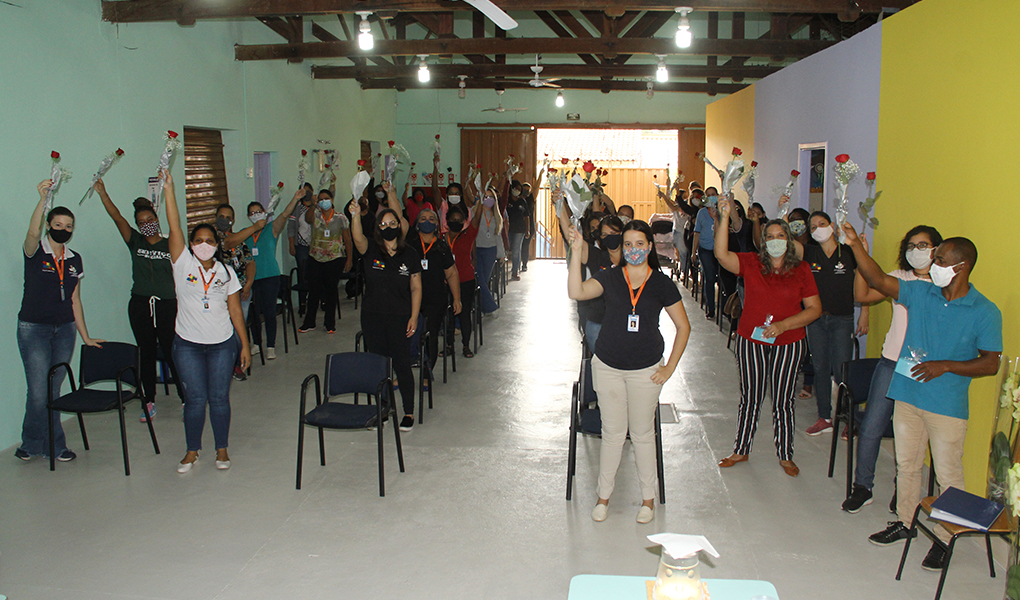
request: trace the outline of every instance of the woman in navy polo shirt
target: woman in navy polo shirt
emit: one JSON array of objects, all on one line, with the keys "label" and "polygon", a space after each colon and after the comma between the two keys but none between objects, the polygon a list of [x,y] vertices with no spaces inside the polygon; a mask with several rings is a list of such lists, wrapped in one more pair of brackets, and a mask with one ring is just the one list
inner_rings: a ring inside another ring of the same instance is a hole
[{"label": "woman in navy polo shirt", "polygon": [[[41,199],[33,213],[24,243],[24,295],[18,318],[17,340],[26,373],[27,391],[26,411],[23,423],[22,444],[15,452],[15,456],[26,461],[37,455],[44,455],[49,449],[47,413],[47,381],[50,368],[54,365],[71,361],[77,333],[81,335],[84,344],[98,347],[104,341],[90,338],[85,322],[78,281],[84,276],[82,257],[66,247],[74,228],[74,214],[65,207],[54,207],[45,218],[47,235],[43,236],[43,215],[46,197],[53,180],[44,180],[37,187]],[[58,461],[67,462],[77,457],[67,446],[59,415],[55,413],[49,416],[53,420],[54,446]],[[62,369],[53,380],[53,395],[59,395],[65,373]]]}]

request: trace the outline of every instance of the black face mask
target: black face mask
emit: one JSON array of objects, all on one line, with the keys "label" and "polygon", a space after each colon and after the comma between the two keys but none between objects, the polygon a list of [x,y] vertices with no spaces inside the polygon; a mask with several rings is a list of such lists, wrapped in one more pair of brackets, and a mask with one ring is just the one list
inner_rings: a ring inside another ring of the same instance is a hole
[{"label": "black face mask", "polygon": [[72,236],[72,232],[67,230],[50,229],[49,234],[50,238],[56,243],[63,244],[70,240]]},{"label": "black face mask", "polygon": [[462,232],[464,225],[464,223],[459,221],[448,221],[448,226],[450,231],[457,232]]},{"label": "black face mask", "polygon": [[609,250],[616,250],[621,246],[622,242],[622,234],[610,234],[612,235],[607,235],[602,238],[602,243],[605,248]]},{"label": "black face mask", "polygon": [[303,203],[307,204],[311,203],[311,202],[313,198],[313,192],[310,190],[306,190],[305,194],[302,200]]},{"label": "black face mask", "polygon": [[231,219],[225,217],[217,216],[215,220],[215,226],[218,231],[223,232],[229,231],[233,223]]},{"label": "black face mask", "polygon": [[391,241],[396,240],[399,234],[399,229],[395,227],[390,228],[385,228],[381,229],[381,235],[383,239],[387,241]]}]

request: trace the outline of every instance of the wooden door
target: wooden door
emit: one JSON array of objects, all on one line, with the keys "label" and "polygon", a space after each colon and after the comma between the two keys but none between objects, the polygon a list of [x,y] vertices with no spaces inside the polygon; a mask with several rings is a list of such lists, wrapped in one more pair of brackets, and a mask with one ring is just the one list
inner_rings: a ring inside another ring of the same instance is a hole
[{"label": "wooden door", "polygon": [[691,181],[697,181],[704,187],[721,185],[718,181],[705,182],[706,165],[700,157],[705,151],[705,129],[681,129],[678,133],[679,157],[678,166],[685,176],[685,190]]},{"label": "wooden door", "polygon": [[508,169],[507,160],[510,155],[514,155],[514,161],[519,165],[524,164],[513,178],[534,183],[537,161],[537,136],[534,128],[510,129],[461,129],[461,161],[458,182],[464,182],[469,172],[469,164],[482,164],[482,185],[489,179],[489,174],[494,174],[493,183]]}]

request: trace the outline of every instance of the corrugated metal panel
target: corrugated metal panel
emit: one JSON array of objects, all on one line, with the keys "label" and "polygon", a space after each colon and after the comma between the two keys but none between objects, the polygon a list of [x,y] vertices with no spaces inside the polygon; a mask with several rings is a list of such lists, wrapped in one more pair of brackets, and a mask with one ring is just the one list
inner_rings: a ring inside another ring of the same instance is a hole
[{"label": "corrugated metal panel", "polygon": [[189,231],[198,223],[213,222],[216,209],[219,205],[229,202],[221,132],[217,130],[184,127],[185,180],[185,192],[187,216],[187,223]]}]

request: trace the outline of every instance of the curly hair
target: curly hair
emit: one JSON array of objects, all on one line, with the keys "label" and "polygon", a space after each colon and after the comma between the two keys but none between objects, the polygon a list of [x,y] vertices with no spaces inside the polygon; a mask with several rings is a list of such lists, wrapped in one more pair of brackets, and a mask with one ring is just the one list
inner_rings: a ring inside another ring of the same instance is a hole
[{"label": "curly hair", "polygon": [[899,248],[898,263],[901,270],[910,272],[913,268],[906,259],[907,247],[910,239],[916,235],[921,234],[926,234],[930,239],[932,245],[936,247],[942,244],[943,240],[942,236],[936,228],[925,225],[918,225],[909,230],[901,241]]},{"label": "curly hair", "polygon": [[[801,261],[796,255],[796,245],[793,243],[794,237],[787,222],[780,219],[772,219],[766,223],[762,230],[761,234],[762,238],[759,246],[758,257],[761,264],[761,271],[763,275],[773,274],[788,275],[792,273],[797,267]],[[768,229],[773,225],[780,226],[788,241],[787,250],[783,256],[782,264],[777,272],[773,267],[772,258],[767,252],[766,238]]]}]

